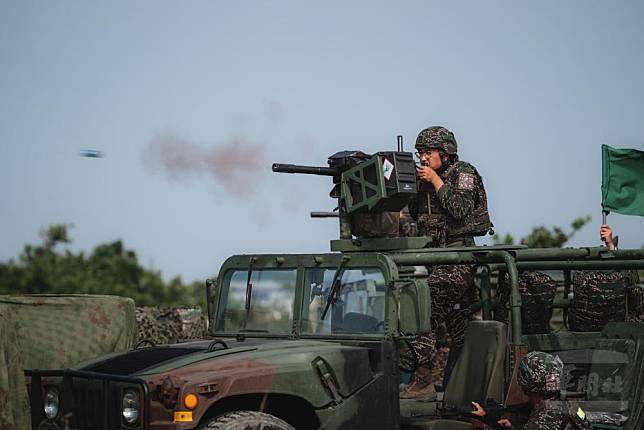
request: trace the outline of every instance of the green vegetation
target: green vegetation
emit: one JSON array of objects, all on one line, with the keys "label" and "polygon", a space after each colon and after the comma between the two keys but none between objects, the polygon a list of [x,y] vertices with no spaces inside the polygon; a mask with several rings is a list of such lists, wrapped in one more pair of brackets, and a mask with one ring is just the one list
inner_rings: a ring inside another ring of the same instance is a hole
[{"label": "green vegetation", "polygon": [[[520,240],[520,244],[535,248],[560,247],[567,243],[574,235],[578,231],[584,226],[592,220],[590,216],[575,218],[570,227],[572,228],[568,234],[560,227],[554,227],[550,229],[542,225],[534,227],[528,235]],[[515,244],[515,239],[510,233],[503,236],[495,233],[493,240],[495,245],[503,244],[506,245],[511,245]]]},{"label": "green vegetation", "polygon": [[163,281],[160,271],[148,269],[141,266],[135,252],[126,248],[121,240],[100,244],[88,255],[60,249],[63,245],[71,242],[68,234],[69,224],[55,224],[41,231],[42,242],[39,246],[26,245],[16,261],[0,262],[0,294],[104,294],[124,296],[133,298],[138,306],[173,305],[200,305],[205,307],[205,289],[204,282],[183,283],[181,277],[177,276],[168,282]]}]

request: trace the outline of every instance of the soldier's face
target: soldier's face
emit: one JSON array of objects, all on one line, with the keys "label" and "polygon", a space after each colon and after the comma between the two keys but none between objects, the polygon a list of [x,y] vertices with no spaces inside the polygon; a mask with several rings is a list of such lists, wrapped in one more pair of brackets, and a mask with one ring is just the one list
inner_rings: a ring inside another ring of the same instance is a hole
[{"label": "soldier's face", "polygon": [[420,157],[422,164],[427,165],[434,170],[439,170],[442,166],[442,161],[440,151],[435,149],[430,149],[420,153]]}]

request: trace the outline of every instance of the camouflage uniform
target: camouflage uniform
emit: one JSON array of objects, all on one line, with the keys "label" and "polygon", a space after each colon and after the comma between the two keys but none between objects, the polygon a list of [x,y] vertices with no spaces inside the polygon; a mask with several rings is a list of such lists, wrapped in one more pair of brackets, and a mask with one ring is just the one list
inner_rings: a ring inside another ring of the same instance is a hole
[{"label": "camouflage uniform", "polygon": [[549,400],[559,395],[561,384],[561,377],[563,370],[563,363],[559,358],[544,352],[534,351],[529,353],[522,359],[519,368],[518,382],[525,392],[543,394],[544,400],[536,403],[531,412],[527,422],[523,425],[512,427],[527,430],[558,430],[591,429],[585,418],[585,413],[579,408],[570,403]]},{"label": "camouflage uniform", "polygon": [[[633,288],[634,283],[632,273],[628,271],[577,271],[573,279],[573,288],[574,294],[568,317],[568,321],[571,329],[577,331],[601,331],[607,322],[616,321],[625,321],[627,317],[626,313],[628,296],[637,296],[636,292]],[[632,297],[632,301],[638,301],[639,297]]]},{"label": "camouflage uniform", "polygon": [[423,374],[425,383],[442,382],[448,354],[450,348],[461,348],[464,342],[465,331],[470,315],[468,311],[469,306],[478,301],[478,294],[473,287],[473,279],[470,265],[450,266],[434,266],[428,279],[431,301],[431,324],[434,332],[417,336],[411,343],[411,350],[401,358],[403,368],[410,370],[417,366]]},{"label": "camouflage uniform", "polygon": [[[431,184],[420,181],[418,196],[409,203],[409,213],[416,221],[418,234],[431,237],[433,247],[458,246],[474,246],[473,236],[485,234],[491,227],[487,206],[487,200],[481,177],[473,166],[457,159],[457,145],[453,134],[444,127],[430,127],[420,132],[416,142],[416,150],[438,149],[451,156],[450,161],[445,161],[437,173],[443,180],[443,185],[437,193]],[[430,275],[428,279],[431,301],[432,333],[418,336],[411,344],[411,353],[417,357],[417,368],[412,382],[400,397],[407,398],[421,397],[432,392],[434,381],[442,381],[449,348],[460,349],[464,341],[464,333],[470,316],[467,312],[468,306],[479,299],[474,286],[470,265],[429,267]],[[403,357],[403,362],[409,363],[409,357]]]},{"label": "camouflage uniform", "polygon": [[456,140],[450,131],[442,127],[430,127],[419,134],[416,143],[416,150],[439,149],[451,156],[436,173],[440,176],[444,184],[437,193],[432,184],[423,181],[419,181],[417,197],[410,202],[409,209],[411,216],[416,220],[419,234],[432,237],[432,246],[443,247],[451,244],[462,245],[474,245],[473,237],[485,235],[492,226],[487,208],[487,199],[481,176],[471,164],[458,160]]},{"label": "camouflage uniform", "polygon": [[[556,292],[556,282],[549,276],[543,273],[535,271],[524,271],[519,274],[518,281],[518,286],[522,301],[522,329],[525,334],[542,334],[551,332],[549,323],[553,313],[553,303]],[[495,319],[505,323],[509,323],[509,305],[511,293],[511,289],[508,275],[506,272],[500,280],[497,292],[497,302],[494,312]]]},{"label": "camouflage uniform", "polygon": [[[564,402],[548,401],[542,401],[535,405],[526,423],[521,426],[513,426],[514,429],[529,430],[566,430],[591,429],[588,423],[574,411],[575,407]],[[581,412],[582,416],[585,413]]]},{"label": "camouflage uniform", "polygon": [[626,320],[630,322],[644,322],[644,286],[639,285],[639,276],[638,272],[634,271],[632,272],[633,278],[633,283],[628,290],[628,295],[627,302],[628,310]]}]

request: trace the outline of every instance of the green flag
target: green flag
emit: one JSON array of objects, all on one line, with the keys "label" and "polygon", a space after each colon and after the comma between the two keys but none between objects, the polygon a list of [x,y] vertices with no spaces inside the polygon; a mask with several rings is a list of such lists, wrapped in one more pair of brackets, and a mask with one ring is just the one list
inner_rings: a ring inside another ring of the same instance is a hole
[{"label": "green flag", "polygon": [[614,212],[623,214],[644,216],[644,152],[631,149],[616,149],[606,145],[602,145],[602,204],[604,212]]}]

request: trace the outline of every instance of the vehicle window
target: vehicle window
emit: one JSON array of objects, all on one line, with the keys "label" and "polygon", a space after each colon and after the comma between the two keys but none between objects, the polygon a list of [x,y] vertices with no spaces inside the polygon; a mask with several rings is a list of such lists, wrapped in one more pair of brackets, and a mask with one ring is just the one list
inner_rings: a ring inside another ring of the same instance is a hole
[{"label": "vehicle window", "polygon": [[331,290],[331,286],[335,273],[335,269],[320,268],[307,270],[305,280],[306,292],[303,313],[303,322],[302,333],[307,334],[375,334],[384,332],[385,285],[383,273],[378,269],[348,269],[343,271],[340,280],[340,288],[337,295],[337,301],[330,306],[323,320],[322,316]]},{"label": "vehicle window", "polygon": [[222,290],[216,323],[215,331],[222,332],[249,332],[282,334],[291,332],[296,281],[296,269],[288,270],[252,270],[250,282],[251,286],[250,309],[246,310],[246,302],[248,271],[231,271],[227,273],[222,284]]}]

